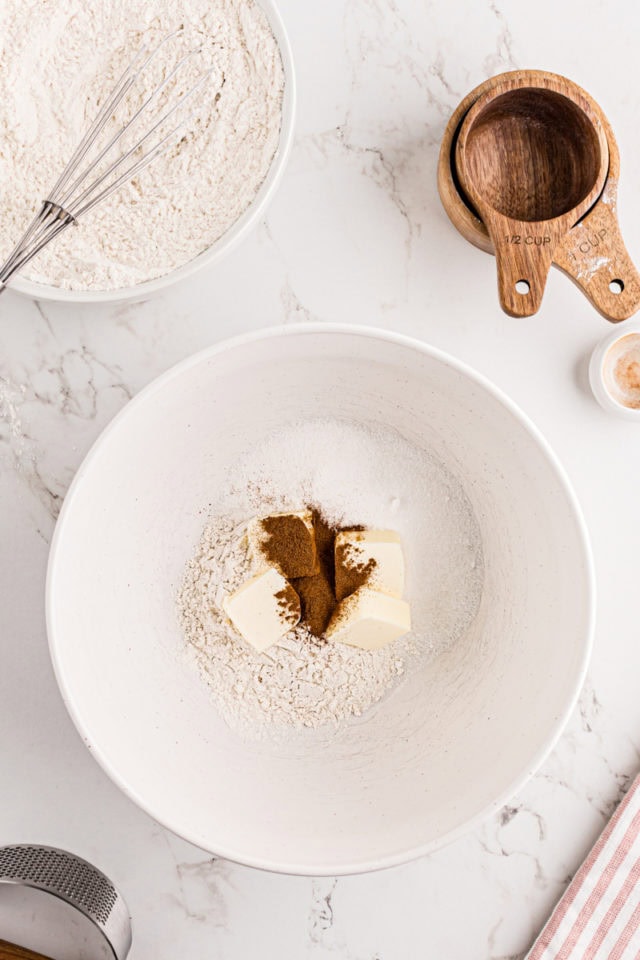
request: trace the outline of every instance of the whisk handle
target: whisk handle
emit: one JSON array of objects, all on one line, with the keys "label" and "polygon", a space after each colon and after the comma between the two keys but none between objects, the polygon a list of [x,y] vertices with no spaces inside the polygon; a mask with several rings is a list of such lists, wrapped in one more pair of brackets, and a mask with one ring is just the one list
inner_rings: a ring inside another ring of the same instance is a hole
[{"label": "whisk handle", "polygon": [[0,267],[0,295],[8,284],[12,276],[27,264],[57,236],[71,225],[76,222],[76,218],[57,203],[47,199],[42,204],[40,210],[29,225],[22,237],[7,259]]}]

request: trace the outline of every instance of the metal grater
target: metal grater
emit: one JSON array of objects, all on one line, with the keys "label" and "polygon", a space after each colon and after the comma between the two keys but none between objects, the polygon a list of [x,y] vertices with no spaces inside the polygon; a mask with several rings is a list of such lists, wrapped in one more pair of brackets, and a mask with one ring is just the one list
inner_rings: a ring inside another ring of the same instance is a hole
[{"label": "metal grater", "polygon": [[19,844],[0,848],[0,884],[22,885],[48,893],[78,910],[97,927],[109,946],[115,960],[125,960],[130,950],[132,937],[129,913],[124,900],[109,879],[94,866],[82,859],[61,849],[39,845]]}]

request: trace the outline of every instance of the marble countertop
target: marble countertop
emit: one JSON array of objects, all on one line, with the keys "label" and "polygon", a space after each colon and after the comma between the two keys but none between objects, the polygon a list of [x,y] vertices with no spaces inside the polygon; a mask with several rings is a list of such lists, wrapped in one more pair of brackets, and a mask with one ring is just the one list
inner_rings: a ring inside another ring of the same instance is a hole
[{"label": "marble countertop", "polygon": [[[589,392],[585,371],[591,349],[611,329],[567,279],[554,270],[540,314],[529,320],[510,320],[498,308],[493,261],[460,238],[442,211],[434,182],[438,150],[446,120],[463,95],[482,79],[508,68],[533,67],[564,73],[586,87],[609,114],[623,158],[618,208],[627,245],[640,262],[640,196],[634,150],[640,150],[639,11],[629,2],[538,0],[534,7],[510,0],[458,3],[436,0],[330,0],[317,4],[280,0],[297,63],[299,90],[297,138],[287,173],[265,221],[225,262],[148,302],[99,308],[33,302],[9,292],[0,299],[0,663],[0,768],[2,772],[0,842],[39,842],[69,848],[102,868],[123,891],[135,920],[131,960],[168,960],[172,957],[279,960],[413,960],[417,957],[513,960],[523,955],[640,765],[640,724],[638,616],[640,427],[601,412]],[[595,553],[599,597],[595,653],[580,704],[552,756],[516,798],[483,826],[429,857],[378,874],[322,880],[271,875],[212,858],[159,827],[119,792],[86,751],[62,704],[49,662],[44,625],[44,582],[49,542],[64,493],[88,448],[108,421],[144,384],[190,353],[237,332],[308,320],[352,322],[386,327],[424,339],[467,361],[507,391],[545,433],[567,468],[585,512]]]}]

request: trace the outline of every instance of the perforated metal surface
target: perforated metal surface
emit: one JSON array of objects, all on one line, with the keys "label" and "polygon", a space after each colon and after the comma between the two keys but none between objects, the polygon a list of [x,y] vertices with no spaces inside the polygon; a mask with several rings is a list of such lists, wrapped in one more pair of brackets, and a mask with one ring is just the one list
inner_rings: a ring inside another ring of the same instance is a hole
[{"label": "perforated metal surface", "polygon": [[126,905],[111,881],[99,870],[81,858],[60,849],[37,845],[20,844],[0,848],[0,883],[14,883],[32,886],[52,894],[77,908],[95,924],[105,936],[117,960],[124,960],[131,945],[131,929]]},{"label": "perforated metal surface", "polygon": [[95,918],[96,922],[103,924],[107,922],[118,897],[116,890],[106,877],[84,861],[65,852],[36,846],[15,846],[0,849],[0,877],[31,882],[49,890],[82,907]]}]

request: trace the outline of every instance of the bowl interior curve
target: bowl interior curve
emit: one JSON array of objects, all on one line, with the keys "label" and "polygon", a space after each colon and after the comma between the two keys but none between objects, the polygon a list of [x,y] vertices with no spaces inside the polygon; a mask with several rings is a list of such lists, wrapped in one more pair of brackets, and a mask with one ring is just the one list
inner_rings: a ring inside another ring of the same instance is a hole
[{"label": "bowl interior curve", "polygon": [[[579,512],[561,471],[534,429],[498,393],[447,356],[400,338],[353,330],[308,328],[238,341],[202,354],[169,372],[129,405],[97,443],[75,480],[62,513],[52,551],[48,585],[48,627],[53,658],[63,695],[81,733],[110,776],[156,819],[203,848],[232,859],[290,872],[335,873],[384,866],[437,846],[504,801],[537,766],[556,739],[581,686],[590,645],[592,598],[590,557]],[[473,505],[483,537],[485,581],[480,611],[469,633],[436,661],[413,673],[377,707],[336,734],[324,731],[287,745],[244,741],[220,720],[193,665],[184,660],[173,596],[200,533],[212,491],[222,484],[235,457],[285,420],[332,416],[391,426],[417,445],[428,447],[457,475]]]}]

